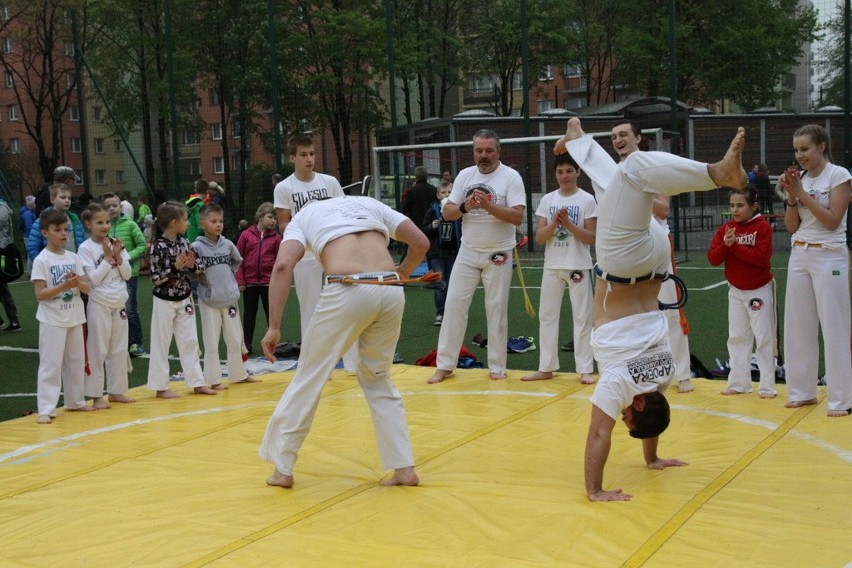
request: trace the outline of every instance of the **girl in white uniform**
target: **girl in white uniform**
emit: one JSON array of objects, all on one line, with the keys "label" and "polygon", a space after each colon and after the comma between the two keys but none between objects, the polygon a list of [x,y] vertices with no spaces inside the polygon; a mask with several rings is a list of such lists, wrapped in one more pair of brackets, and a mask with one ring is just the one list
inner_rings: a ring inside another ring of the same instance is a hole
[{"label": "girl in white uniform", "polygon": [[91,236],[79,246],[78,253],[91,288],[87,308],[88,335],[87,340],[87,349],[91,373],[85,378],[85,395],[93,399],[93,407],[105,409],[111,407],[103,399],[105,376],[108,396],[110,402],[132,403],[136,401],[126,396],[128,388],[128,355],[126,350],[128,339],[128,315],[125,305],[128,298],[127,281],[132,275],[129,255],[120,240],[107,237],[111,227],[110,213],[101,205],[93,202],[82,214],[82,220]]},{"label": "girl in white uniform", "polygon": [[544,195],[536,211],[537,227],[535,236],[537,244],[546,244],[539,309],[540,327],[539,332],[541,351],[538,371],[521,377],[523,381],[550,379],[559,368],[558,347],[559,322],[564,290],[568,287],[573,319],[573,335],[576,370],[583,384],[593,384],[594,360],[591,345],[592,319],[592,263],[590,247],[594,242],[596,222],[596,203],[594,197],[577,186],[580,169],[568,153],[556,157],[555,168],[559,189]]},{"label": "girl in white uniform", "polygon": [[792,237],[785,302],[785,368],[788,393],[788,409],[817,403],[817,376],[819,360],[818,329],[822,328],[827,389],[828,417],[848,416],[852,411],[852,362],[850,358],[850,331],[849,262],[846,244],[846,217],[850,199],[850,171],[830,163],[830,140],[827,132],[822,126],[810,124],[797,129],[793,138],[796,159],[804,171],[800,174],[790,167],[783,175],[782,184],[787,192],[785,224]]}]

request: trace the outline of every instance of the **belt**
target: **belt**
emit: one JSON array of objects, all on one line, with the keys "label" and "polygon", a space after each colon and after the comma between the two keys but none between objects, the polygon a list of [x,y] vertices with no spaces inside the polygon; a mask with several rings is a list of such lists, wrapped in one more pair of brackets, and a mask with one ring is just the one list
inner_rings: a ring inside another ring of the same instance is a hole
[{"label": "belt", "polygon": [[793,241],[793,246],[803,247],[804,249],[811,248],[821,249],[822,245],[818,243],[810,243],[803,241]]},{"label": "belt", "polygon": [[371,273],[363,273],[347,275],[329,275],[324,278],[324,284],[341,283],[347,284],[359,281],[375,281],[382,282],[386,281],[399,280],[399,275],[395,272],[375,272]]},{"label": "belt", "polygon": [[668,275],[665,273],[658,273],[652,272],[638,277],[628,278],[616,276],[604,271],[597,265],[594,266],[594,273],[599,277],[608,281],[623,284],[633,284],[653,279],[665,280]]}]

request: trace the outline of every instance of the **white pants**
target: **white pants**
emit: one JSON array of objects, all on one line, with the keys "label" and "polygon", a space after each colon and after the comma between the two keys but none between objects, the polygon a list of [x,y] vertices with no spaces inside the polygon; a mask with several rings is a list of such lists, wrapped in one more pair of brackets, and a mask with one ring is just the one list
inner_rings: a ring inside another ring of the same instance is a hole
[{"label": "white pants", "polygon": [[268,424],[259,452],[261,458],[274,464],[280,473],[292,475],[298,452],[310,429],[324,386],[342,354],[355,343],[358,348],[357,378],[369,406],[382,462],[386,470],[414,466],[402,397],[392,383],[390,373],[394,351],[399,337],[404,304],[404,291],[399,287],[364,285],[331,284],[324,287],[302,344],[299,368],[279,402]]},{"label": "white pants", "polygon": [[39,415],[55,416],[60,393],[64,391],[64,408],[69,409],[77,409],[85,406],[84,388],[85,360],[82,324],[67,328],[39,322],[39,364],[37,378],[37,403]]},{"label": "white pants", "polygon": [[785,301],[784,338],[785,371],[789,401],[796,402],[815,399],[817,395],[817,377],[819,360],[818,331],[822,328],[827,389],[827,404],[829,409],[838,411],[852,408],[852,362],[850,358],[850,314],[849,264],[848,253],[845,248],[833,250],[821,248],[793,246],[790,255]]},{"label": "white pants", "polygon": [[174,336],[187,386],[192,388],[206,386],[199,359],[199,350],[195,317],[195,310],[191,297],[177,301],[167,301],[154,296],[152,305],[149,370],[147,380],[147,388],[157,391],[169,390],[170,372],[168,358],[171,341]]},{"label": "white pants", "polygon": [[566,285],[568,288],[572,313],[574,350],[577,373],[593,373],[594,367],[591,345],[593,294],[591,270],[550,269],[544,267],[541,287],[539,313],[539,341],[540,355],[539,372],[553,372],[559,370],[559,321],[562,302]]},{"label": "white pants", "polygon": [[128,389],[128,357],[127,348],[129,328],[128,323],[128,315],[124,305],[116,308],[111,308],[91,299],[87,302],[87,314],[88,330],[87,345],[90,373],[85,379],[85,395],[94,398],[103,396],[106,376],[106,392],[113,395],[125,394]]},{"label": "white pants", "polygon": [[[675,367],[674,380],[679,381],[691,378],[691,366],[689,340],[682,327],[680,310],[663,310],[668,326],[668,335],[670,348],[672,352]],[[667,280],[662,283],[658,296],[658,300],[663,303],[672,304],[678,301],[676,286],[674,280]],[[668,273],[677,273],[673,264],[670,260],[668,269]]]},{"label": "white pants", "polygon": [[243,331],[237,304],[227,307],[220,308],[200,302],[198,307],[201,323],[204,357],[204,378],[207,385],[219,385],[222,381],[222,375],[219,352],[220,335],[223,336],[226,347],[226,357],[229,380],[235,382],[241,381],[248,376],[242,358]]},{"label": "white pants", "polygon": [[765,285],[755,290],[740,290],[733,286],[729,286],[728,301],[729,337],[727,344],[730,361],[730,371],[726,389],[744,393],[752,392],[751,367],[751,357],[753,345],[755,350],[760,373],[759,394],[775,395],[776,312],[773,280]]},{"label": "white pants", "polygon": [[489,371],[493,374],[504,374],[506,370],[508,333],[508,300],[512,275],[512,250],[481,253],[472,251],[462,243],[448,285],[443,322],[439,334],[436,367],[449,372],[456,367],[467,327],[470,304],[478,284],[483,281],[488,343],[487,350]]},{"label": "white pants", "polygon": [[644,276],[652,272],[664,273],[670,259],[670,245],[664,229],[652,221],[652,207],[655,194],[674,195],[694,191],[706,191],[717,187],[707,172],[707,164],[663,152],[634,152],[617,165],[590,135],[569,142],[568,150],[579,166],[595,183],[599,193],[597,211],[598,215],[595,247],[598,265],[606,272],[624,278]]},{"label": "white pants", "polygon": [[[323,285],[323,269],[317,257],[304,257],[294,266],[293,277],[300,308],[300,334],[303,345],[312,314],[318,302]],[[342,355],[345,370],[356,373],[357,365],[357,349],[355,346]]]}]

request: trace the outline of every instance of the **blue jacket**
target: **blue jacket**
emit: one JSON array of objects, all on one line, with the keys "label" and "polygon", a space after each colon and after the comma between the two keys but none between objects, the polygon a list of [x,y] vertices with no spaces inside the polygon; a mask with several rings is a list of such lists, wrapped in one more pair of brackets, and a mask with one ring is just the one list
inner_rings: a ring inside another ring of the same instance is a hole
[{"label": "blue jacket", "polygon": [[[36,219],[31,228],[26,244],[27,253],[30,260],[34,260],[37,255],[47,246],[47,240],[41,235],[40,228],[40,221]],[[86,239],[82,223],[77,215],[70,210],[66,212],[73,226],[73,234],[69,236],[74,238],[75,244],[75,251]]]}]

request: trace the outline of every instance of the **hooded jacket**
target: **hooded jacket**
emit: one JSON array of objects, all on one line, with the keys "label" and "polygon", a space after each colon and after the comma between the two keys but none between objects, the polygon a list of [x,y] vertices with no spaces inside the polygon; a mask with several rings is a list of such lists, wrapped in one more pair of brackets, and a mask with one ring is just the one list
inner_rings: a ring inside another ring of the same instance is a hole
[{"label": "hooded jacket", "polygon": [[226,238],[220,235],[215,242],[201,234],[195,241],[192,246],[205,269],[199,281],[198,292],[199,301],[214,307],[223,308],[236,304],[240,297],[240,291],[234,274],[242,262],[242,257],[234,244]]},{"label": "hooded jacket", "polygon": [[269,286],[272,271],[282,239],[280,232],[276,229],[260,232],[255,224],[242,232],[237,242],[237,249],[244,260],[235,274],[239,287],[252,286]]}]

